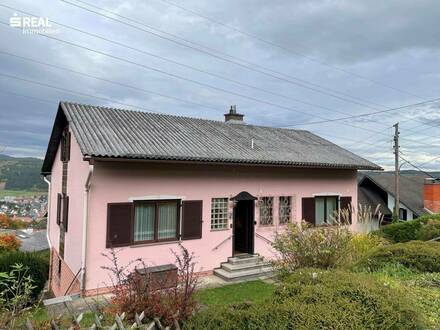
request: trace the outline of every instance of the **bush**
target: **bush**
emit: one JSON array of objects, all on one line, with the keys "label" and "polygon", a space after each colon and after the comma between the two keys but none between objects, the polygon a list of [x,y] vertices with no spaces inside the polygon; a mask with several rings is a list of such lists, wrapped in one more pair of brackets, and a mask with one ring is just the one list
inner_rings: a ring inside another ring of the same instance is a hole
[{"label": "bush", "polygon": [[298,268],[303,267],[332,268],[344,263],[347,256],[349,243],[353,235],[346,226],[339,225],[316,227],[312,227],[304,222],[299,225],[291,223],[284,232],[277,235],[272,246],[278,253],[279,259],[273,264],[279,269],[281,276],[287,274]]},{"label": "bush", "polygon": [[417,233],[417,240],[426,241],[436,238],[440,237],[440,221],[436,220],[429,219],[424,226],[421,227]]},{"label": "bush", "polygon": [[28,274],[32,279],[35,287],[32,291],[32,297],[36,298],[43,289],[45,284],[48,279],[49,267],[49,259],[44,257],[40,254],[33,252],[11,251],[12,252],[0,253],[0,272],[4,272],[9,273],[13,269],[13,265],[20,264],[29,269]]},{"label": "bush", "polygon": [[389,242],[385,239],[380,236],[372,234],[354,234],[351,239],[347,247],[347,254],[346,265],[350,265],[355,263],[363,258],[368,255],[377,248],[389,244]]},{"label": "bush", "polygon": [[410,241],[412,242],[398,243],[381,247],[377,249],[354,265],[354,269],[364,269],[372,271],[378,270],[389,264],[400,264],[411,269],[422,272],[440,272],[440,242],[434,242]]},{"label": "bush", "polygon": [[[378,232],[378,234],[396,243],[401,242],[407,242],[413,240],[419,240],[417,239],[426,240],[422,238],[433,239],[429,233],[429,229],[435,229],[438,233],[440,225],[440,213],[435,215],[426,215],[419,218],[415,220],[390,224],[383,227]],[[430,228],[424,228],[428,226]]]},{"label": "bush", "polygon": [[16,238],[15,234],[3,234],[1,235],[0,236],[0,252],[17,251],[22,243]]},{"label": "bush", "polygon": [[149,275],[140,273],[132,270],[138,268],[147,268],[141,259],[134,260],[127,265],[121,266],[118,261],[117,252],[111,249],[109,254],[102,254],[111,262],[111,266],[103,266],[102,268],[110,272],[111,286],[113,295],[108,310],[112,314],[118,313],[119,314],[125,313],[128,321],[135,321],[135,314],[144,312],[145,316],[150,319],[158,318],[168,326],[173,326],[176,322],[180,323],[192,315],[196,306],[195,295],[198,279],[195,274],[194,269],[195,268],[194,255],[189,253],[189,251],[179,243],[180,253],[173,252],[176,259],[177,274],[177,278],[169,277],[162,278],[160,282],[155,285],[149,281]]},{"label": "bush", "polygon": [[385,286],[366,275],[349,273],[337,270],[325,271],[317,269],[301,269],[284,279],[270,300],[256,305],[248,304],[231,305],[222,307],[215,306],[199,312],[185,324],[185,329],[353,329],[416,329],[423,325],[418,315],[401,292]]}]

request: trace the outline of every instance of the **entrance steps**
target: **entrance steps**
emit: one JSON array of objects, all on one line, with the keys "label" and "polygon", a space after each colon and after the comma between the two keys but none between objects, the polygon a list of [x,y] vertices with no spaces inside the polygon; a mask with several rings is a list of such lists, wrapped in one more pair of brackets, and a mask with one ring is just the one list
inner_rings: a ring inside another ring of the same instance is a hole
[{"label": "entrance steps", "polygon": [[264,279],[273,276],[273,270],[272,266],[270,262],[266,261],[259,255],[242,255],[228,258],[228,261],[221,264],[221,267],[214,270],[214,274],[219,277],[226,281],[231,282],[236,282],[248,280]]}]

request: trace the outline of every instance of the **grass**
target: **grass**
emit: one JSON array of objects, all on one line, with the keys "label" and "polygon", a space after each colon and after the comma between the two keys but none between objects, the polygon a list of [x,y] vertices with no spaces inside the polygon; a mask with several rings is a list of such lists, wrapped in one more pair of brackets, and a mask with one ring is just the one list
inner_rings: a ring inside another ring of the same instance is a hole
[{"label": "grass", "polygon": [[216,288],[202,289],[197,293],[196,299],[202,304],[207,306],[214,305],[224,305],[243,302],[259,302],[264,300],[269,297],[273,293],[275,286],[272,284],[257,280],[259,281],[252,281],[228,285]]},{"label": "grass", "polygon": [[0,190],[0,198],[5,196],[24,197],[30,197],[34,196],[47,195],[47,191],[32,191],[22,190],[24,191],[16,190]]}]

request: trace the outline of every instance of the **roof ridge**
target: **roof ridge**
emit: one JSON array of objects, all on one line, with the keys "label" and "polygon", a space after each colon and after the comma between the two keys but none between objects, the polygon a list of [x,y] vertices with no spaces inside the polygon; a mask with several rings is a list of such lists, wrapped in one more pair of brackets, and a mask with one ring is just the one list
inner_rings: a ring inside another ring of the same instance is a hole
[{"label": "roof ridge", "polygon": [[[112,107],[100,105],[96,105],[69,101],[60,101],[60,104],[68,104],[78,106],[87,107],[91,107],[105,109],[113,111],[132,112],[144,114],[163,116],[176,118],[183,119],[187,119],[196,120],[215,123],[217,124],[232,125],[220,120],[210,119],[195,117],[172,114],[160,112],[154,112],[144,111],[132,109],[128,109],[117,107]],[[235,125],[240,125],[249,127],[253,127],[269,129],[280,130],[284,130],[290,132],[307,132],[316,136],[318,135],[313,133],[308,130],[277,127],[244,123],[243,124],[237,123],[232,124]],[[318,137],[325,140],[327,139],[318,136]]]}]

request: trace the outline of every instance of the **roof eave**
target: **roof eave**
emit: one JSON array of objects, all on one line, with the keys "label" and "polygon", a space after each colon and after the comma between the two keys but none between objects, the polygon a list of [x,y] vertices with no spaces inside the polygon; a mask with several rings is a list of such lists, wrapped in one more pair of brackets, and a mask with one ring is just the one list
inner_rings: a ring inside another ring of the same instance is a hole
[{"label": "roof eave", "polygon": [[282,167],[328,169],[364,170],[382,170],[382,168],[378,166],[343,164],[310,163],[281,161],[250,161],[234,159],[211,159],[207,158],[175,157],[145,156],[137,156],[133,155],[127,156],[114,156],[92,155],[85,155],[83,160],[110,161],[120,162],[123,161],[152,162],[183,163],[188,163],[192,164],[196,163],[201,164],[235,165],[254,166],[267,166]]}]

